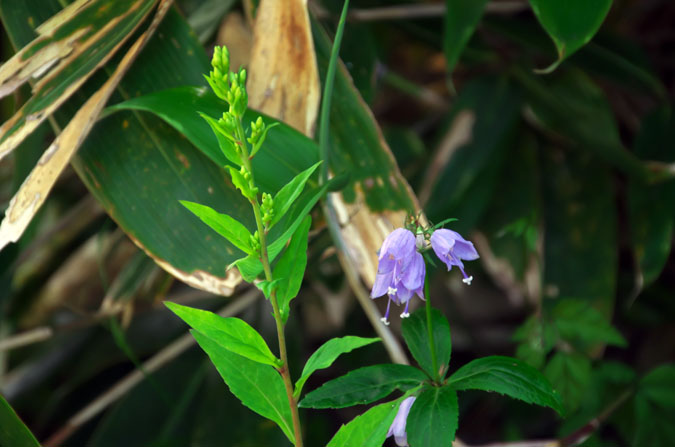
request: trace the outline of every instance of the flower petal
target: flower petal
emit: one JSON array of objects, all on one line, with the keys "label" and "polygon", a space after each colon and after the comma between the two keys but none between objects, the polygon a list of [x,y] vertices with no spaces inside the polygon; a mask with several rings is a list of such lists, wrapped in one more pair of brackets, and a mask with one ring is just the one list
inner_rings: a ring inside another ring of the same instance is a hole
[{"label": "flower petal", "polygon": [[397,259],[402,259],[409,255],[413,251],[415,250],[415,238],[411,231],[402,228],[398,228],[388,235],[383,243],[380,253],[380,260],[387,254],[391,254]]},{"label": "flower petal", "polygon": [[480,258],[472,242],[463,240],[462,242],[458,240],[455,244],[454,251],[455,255],[459,258],[463,260],[469,261],[474,260]]},{"label": "flower petal", "polygon": [[376,298],[386,294],[390,286],[393,286],[393,271],[388,273],[378,273],[374,284],[371,293],[371,298]]},{"label": "flower petal", "polygon": [[414,290],[418,289],[421,286],[423,286],[425,274],[425,265],[423,256],[419,252],[415,252],[412,257],[412,259],[407,269],[403,273],[401,280],[403,284],[407,289]]},{"label": "flower petal", "polygon": [[416,398],[411,396],[402,401],[400,405],[397,413],[387,435],[387,437],[394,435],[397,445],[402,447],[408,445],[406,431],[405,432],[407,418],[411,408]]}]

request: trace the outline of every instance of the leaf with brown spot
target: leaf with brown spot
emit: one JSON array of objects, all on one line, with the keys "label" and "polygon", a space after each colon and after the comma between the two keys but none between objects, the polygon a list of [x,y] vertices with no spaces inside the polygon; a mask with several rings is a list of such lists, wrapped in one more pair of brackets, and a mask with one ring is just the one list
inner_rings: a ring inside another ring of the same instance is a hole
[{"label": "leaf with brown spot", "polygon": [[[111,58],[151,11],[157,0],[117,0],[113,2],[106,0],[78,0],[65,8],[37,28],[38,37],[28,44],[0,68],[0,97],[9,94],[28,80],[35,79],[32,96],[17,113],[0,127],[0,160],[9,153],[45,119],[61,106],[94,72]],[[14,12],[26,6],[10,4],[4,5],[0,10],[3,22],[18,20],[20,15]]]},{"label": "leaf with brown spot", "polygon": [[320,94],[319,78],[306,0],[291,0],[287,1],[269,0],[261,0],[257,12],[248,81],[249,105],[288,124],[309,136],[313,135],[319,106]]}]

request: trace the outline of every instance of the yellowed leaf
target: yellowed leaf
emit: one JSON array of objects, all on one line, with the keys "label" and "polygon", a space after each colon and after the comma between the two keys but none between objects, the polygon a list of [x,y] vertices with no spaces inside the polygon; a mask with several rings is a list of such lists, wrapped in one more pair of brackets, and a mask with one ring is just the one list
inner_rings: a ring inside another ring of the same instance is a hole
[{"label": "yellowed leaf", "polygon": [[247,86],[250,107],[259,110],[288,124],[309,136],[313,136],[319,107],[320,95],[320,83],[306,0],[261,0],[257,12],[254,33],[254,39]]},{"label": "yellowed leaf", "polygon": [[[161,0],[152,23],[131,47],[111,76],[98,91],[91,96],[75,115],[66,127],[45,152],[11,201],[0,227],[0,250],[10,242],[16,242],[24,231],[49,194],[57,179],[75,152],[79,148],[94,124],[100,112],[120,81],[152,34],[170,7],[172,0]],[[118,46],[122,45],[121,41]]]},{"label": "yellowed leaf", "polygon": [[[108,38],[111,30],[134,14],[140,8],[147,8],[147,14],[156,0],[138,0],[131,2],[128,8],[94,32],[91,25],[80,27],[69,33],[60,32],[67,26],[71,26],[83,10],[89,8],[97,8],[104,13],[105,4],[96,0],[77,0],[37,28],[38,37],[16,54],[0,68],[0,97],[7,95],[32,78],[37,80],[33,87],[33,98],[0,127],[0,159],[7,155],[68,99],[96,70],[107,62],[127,39],[133,34],[133,30],[125,35],[112,51],[105,52],[98,63],[87,72],[74,77],[56,97],[47,101],[45,97],[55,88],[54,82],[61,77],[67,78],[73,75],[64,71],[76,60]],[[143,21],[139,18],[134,29]]]}]

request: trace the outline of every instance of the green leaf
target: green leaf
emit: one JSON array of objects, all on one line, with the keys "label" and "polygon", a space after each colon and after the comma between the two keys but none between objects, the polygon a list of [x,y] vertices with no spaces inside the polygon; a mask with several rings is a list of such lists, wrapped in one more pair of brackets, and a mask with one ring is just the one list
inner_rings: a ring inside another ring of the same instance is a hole
[{"label": "green leaf", "polygon": [[327,445],[327,447],[381,447],[385,441],[387,433],[397,413],[402,398],[395,401],[385,403],[375,406],[346,424],[341,426],[336,434]]},{"label": "green leaf", "polygon": [[519,342],[516,353],[517,357],[525,362],[538,369],[542,367],[544,363],[546,355],[553,349],[557,340],[557,336],[554,325],[545,320],[539,315],[533,315],[522,325],[514,333],[513,340]]},{"label": "green leaf", "polygon": [[448,383],[458,390],[475,389],[500,393],[526,402],[550,407],[559,413],[563,412],[560,397],[557,392],[553,390],[545,377],[537,370],[513,358],[500,356],[489,356],[472,361],[455,372],[449,379]]},{"label": "green leaf", "polygon": [[[642,280],[640,285],[646,287],[655,281],[663,270],[670,254],[675,228],[675,215],[671,206],[675,201],[675,180],[652,184],[636,179],[629,179],[628,188],[628,214],[631,232],[631,243]],[[635,141],[634,152],[643,159],[655,160],[670,163],[675,162],[675,154],[670,150],[672,141],[675,141],[675,118],[671,107],[661,107],[645,117]]]},{"label": "green leaf", "polygon": [[[280,236],[268,245],[268,256],[271,262],[278,256],[301,223],[303,218],[308,214],[319,199],[330,189],[333,184],[333,180],[340,182],[340,178],[336,178],[323,185],[322,187],[307,191],[296,200],[288,213],[287,219],[288,225]],[[251,282],[262,272],[263,267],[257,256],[250,255],[245,258],[237,260],[233,263],[239,270],[242,276],[246,281]]]},{"label": "green leaf", "polygon": [[[222,134],[212,131],[207,122],[194,111],[199,111],[208,116],[220,116],[229,106],[206,87],[181,86],[147,94],[137,98],[133,98],[106,108],[108,112],[127,110],[145,111],[155,114],[182,134],[198,149],[218,166],[225,166],[234,163],[237,167],[239,163],[228,161],[220,148],[217,136]],[[265,141],[266,149],[257,154],[252,163],[257,185],[264,192],[276,192],[299,173],[318,161],[318,148],[315,142],[296,130],[282,123],[274,126],[274,137]],[[244,115],[244,127],[250,127],[250,123],[261,116],[266,126],[273,126],[277,121],[249,108]],[[200,73],[199,81],[193,84],[204,84],[201,73],[208,72],[208,60],[207,65]]]},{"label": "green leaf", "polygon": [[582,343],[589,344],[601,342],[622,347],[628,346],[626,340],[599,311],[595,309],[586,301],[571,299],[565,299],[558,302],[552,313],[553,324],[557,327],[560,337],[568,342],[581,341]]},{"label": "green leaf", "polygon": [[[354,203],[359,196],[371,211],[375,212],[385,210],[404,210],[414,213],[415,209],[414,201],[407,183],[401,174],[371,110],[365,104],[343,64],[338,61],[330,104],[330,128],[328,132],[329,141],[325,142],[330,148],[326,167],[334,173],[350,173],[349,184],[339,192],[346,203]],[[320,77],[325,81],[329,61],[333,44],[326,32],[313,20],[312,28]]]},{"label": "green leaf", "polygon": [[271,296],[273,289],[274,291],[281,280],[282,282],[282,278],[278,278],[271,281],[264,280],[254,283],[257,288],[262,291],[265,297],[269,300]]},{"label": "green leaf", "polygon": [[632,445],[639,446],[662,447],[669,447],[675,444],[675,426],[672,422],[675,415],[675,364],[666,364],[657,367],[640,380],[635,398],[635,418],[637,422],[637,426]]},{"label": "green leaf", "polygon": [[0,394],[0,446],[15,447],[40,447],[40,443],[36,439],[29,429],[24,425],[7,401]]},{"label": "green leaf", "polygon": [[558,53],[558,61],[545,71],[552,71],[565,59],[591,40],[602,24],[612,4],[612,0],[597,0],[593,1],[579,0],[554,1],[548,0],[530,0],[530,4],[540,23],[555,43]]},{"label": "green leaf", "polygon": [[666,364],[656,367],[640,380],[638,391],[639,396],[647,399],[655,404],[665,408],[675,409],[675,364]]},{"label": "green leaf", "polygon": [[355,349],[380,341],[380,338],[365,338],[354,336],[346,336],[339,338],[333,338],[325,343],[313,353],[307,361],[303,369],[301,376],[296,382],[294,395],[298,398],[306,381],[316,370],[327,368],[342,354],[350,352]]},{"label": "green leaf", "polygon": [[407,418],[406,427],[407,438],[410,445],[416,447],[451,447],[453,442],[458,425],[458,419],[459,411],[456,390],[449,386],[441,387],[427,387],[416,399]]},{"label": "green leaf", "polygon": [[[495,190],[500,192],[493,195],[484,215],[481,219],[479,227],[488,239],[490,249],[498,261],[492,269],[498,276],[508,279],[508,288],[524,295],[531,295],[526,282],[526,273],[540,275],[541,265],[537,261],[537,244],[539,237],[541,214],[541,198],[539,157],[538,153],[540,149],[536,138],[531,131],[520,131],[508,150],[508,155],[504,159]],[[520,174],[513,175],[514,171]]]},{"label": "green leaf", "polygon": [[382,364],[361,368],[326,383],[317,389],[307,394],[299,405],[305,408],[342,408],[362,404],[370,403],[385,397],[395,390],[405,391],[418,385],[428,378],[419,370],[410,366],[393,364]]},{"label": "green leaf", "polygon": [[440,371],[434,371],[433,367],[431,349],[429,345],[428,330],[425,309],[421,308],[414,312],[409,318],[403,319],[401,328],[402,334],[411,353],[422,369],[428,373],[433,379],[439,376],[444,377],[451,357],[451,339],[449,323],[445,317],[436,309],[431,309],[431,321],[433,332],[435,345],[433,348],[436,352],[437,366]]},{"label": "green leaf", "polygon": [[446,59],[447,73],[450,75],[458,61],[462,52],[473,33],[483,13],[487,0],[446,0],[446,11],[444,21],[444,33],[443,46]]},{"label": "green leaf", "polygon": [[198,217],[206,224],[238,248],[248,254],[253,254],[253,250],[250,245],[250,241],[252,236],[248,229],[238,221],[228,215],[219,213],[211,208],[207,206],[192,202],[180,200],[180,203]]},{"label": "green leaf", "polygon": [[250,360],[224,348],[220,344],[197,331],[191,331],[200,346],[208,355],[232,393],[248,408],[264,417],[273,421],[281,428],[291,442],[295,445],[292,424],[291,411],[282,378],[274,368]]},{"label": "green leaf", "polygon": [[615,301],[618,264],[617,216],[616,205],[614,198],[615,188],[612,174],[608,168],[589,157],[578,156],[558,157],[562,153],[553,148],[541,152],[542,165],[544,220],[544,262],[543,289],[546,297],[555,299],[572,298],[583,298],[609,320]]},{"label": "green leaf", "polygon": [[248,181],[244,177],[240,171],[235,168],[228,166],[233,185],[240,190],[243,196],[252,201],[256,196],[251,189]]},{"label": "green leaf", "polygon": [[546,367],[544,372],[547,377],[559,392],[562,397],[565,409],[568,414],[578,409],[588,391],[591,380],[591,362],[586,356],[576,353],[557,352],[552,358]]},{"label": "green leaf", "polygon": [[573,69],[545,79],[520,70],[515,70],[514,73],[523,86],[527,94],[527,100],[536,118],[536,124],[551,134],[561,136],[570,146],[581,149],[581,153],[592,152],[606,162],[638,178],[646,178],[649,174],[643,163],[623,146],[615,116],[606,94],[587,74],[580,70]]},{"label": "green leaf", "polygon": [[277,298],[282,321],[286,323],[290,310],[289,306],[292,299],[296,297],[300,289],[304,275],[307,262],[308,232],[311,226],[311,216],[306,216],[293,235],[288,246],[274,268],[273,277],[281,279],[276,285]]},{"label": "green leaf", "polygon": [[280,360],[275,357],[260,334],[243,320],[232,317],[225,318],[211,312],[180,305],[172,302],[164,301],[167,307],[194,329],[224,348],[253,361],[276,367],[280,366]]},{"label": "green leaf", "polygon": [[283,217],[300,194],[304,188],[306,182],[319,165],[321,161],[308,168],[296,176],[275,195],[273,205],[274,215],[270,223],[270,227],[276,224]]},{"label": "green leaf", "polygon": [[450,216],[461,216],[460,220],[453,225],[453,229],[460,232],[468,231],[473,228],[491,200],[505,154],[511,150],[511,142],[520,118],[520,91],[505,77],[482,77],[466,84],[459,93],[439,137],[447,142],[452,141],[454,146],[445,148],[450,155],[447,161],[431,162],[438,163],[434,168],[439,170],[438,178],[432,182],[432,186],[425,210],[432,221],[440,221]]},{"label": "green leaf", "polygon": [[[241,166],[241,160],[239,155],[236,150],[234,143],[228,136],[224,134],[216,119],[213,118],[204,113],[199,112],[199,114],[209,125],[216,138],[221,152],[229,162],[237,166]],[[204,153],[221,166],[227,165],[227,161],[222,159],[221,155],[214,151],[212,145],[205,145],[201,148]],[[109,107],[109,111],[119,110],[128,107],[135,108],[133,104],[140,104],[138,107],[150,99],[144,97],[129,101]]]}]

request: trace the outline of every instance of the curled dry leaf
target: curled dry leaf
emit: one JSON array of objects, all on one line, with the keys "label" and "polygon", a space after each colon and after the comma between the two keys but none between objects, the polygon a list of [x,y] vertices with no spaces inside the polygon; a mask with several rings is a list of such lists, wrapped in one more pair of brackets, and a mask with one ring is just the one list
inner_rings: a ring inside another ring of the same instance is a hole
[{"label": "curled dry leaf", "polygon": [[257,11],[248,82],[249,105],[288,124],[309,136],[313,135],[319,107],[320,93],[320,84],[306,0],[262,0]]},{"label": "curled dry leaf", "polygon": [[157,0],[117,0],[113,3],[106,0],[77,0],[36,29],[38,37],[16,54],[0,68],[0,97],[9,94],[31,78],[38,79],[33,86],[33,95],[21,109],[0,127],[0,159],[7,155],[56,110],[100,67],[110,59],[150,12]]},{"label": "curled dry leaf", "polygon": [[[95,94],[91,96],[75,115],[63,131],[50,146],[40,159],[11,201],[0,226],[0,250],[10,242],[16,242],[24,231],[45,200],[59,176],[77,149],[82,143],[94,124],[100,112],[131,64],[150,37],[170,7],[172,0],[162,0],[151,25],[132,46],[109,79],[105,83]],[[121,41],[116,48],[122,45]]]}]

